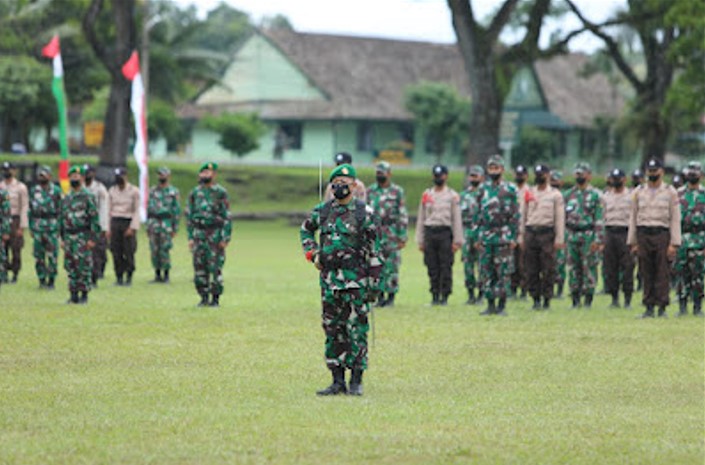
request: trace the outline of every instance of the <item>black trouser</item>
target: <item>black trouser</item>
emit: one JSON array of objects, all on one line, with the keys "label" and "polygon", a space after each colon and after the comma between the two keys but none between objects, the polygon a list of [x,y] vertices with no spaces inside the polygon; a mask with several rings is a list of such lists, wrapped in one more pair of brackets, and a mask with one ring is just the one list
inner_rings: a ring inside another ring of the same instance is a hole
[{"label": "black trouser", "polygon": [[547,299],[552,299],[555,269],[555,232],[553,228],[538,228],[534,230],[527,227],[524,244],[524,263],[525,267],[527,290],[534,299],[542,298]]},{"label": "black trouser", "polygon": [[667,256],[667,250],[670,243],[670,233],[667,229],[655,230],[643,229],[639,227],[637,231],[637,237],[639,261],[639,266],[642,273],[643,283],[643,297],[642,301],[644,305],[664,307],[669,304],[670,278],[670,268]]},{"label": "black trouser", "polygon": [[11,220],[11,224],[10,239],[5,243],[6,255],[6,271],[12,271],[15,275],[21,270],[21,251],[24,245],[24,235],[18,235],[18,231],[20,227],[20,217],[16,215],[12,215]]},{"label": "black trouser", "polygon": [[110,228],[111,232],[110,247],[113,258],[115,272],[117,277],[120,277],[126,273],[130,274],[134,272],[134,255],[137,247],[136,234],[129,236],[125,236],[125,233],[129,228],[132,219],[126,218],[112,218]]},{"label": "black trouser", "polygon": [[514,258],[515,270],[511,278],[511,285],[513,292],[520,288],[523,290],[526,290],[528,285],[527,278],[527,273],[525,261],[525,251],[519,247],[514,248]]},{"label": "black trouser", "polygon": [[452,248],[452,231],[450,227],[430,227],[426,226],[424,232],[425,236],[424,251],[424,262],[427,268],[430,281],[430,290],[432,294],[449,295],[452,291],[452,268],[454,256]]},{"label": "black trouser", "polygon": [[92,275],[93,281],[103,277],[105,266],[107,259],[107,242],[105,237],[103,233],[101,233],[98,238],[94,247],[92,250],[93,260],[93,270]]},{"label": "black trouser", "polygon": [[615,295],[619,292],[620,286],[620,274],[621,278],[622,289],[625,295],[632,295],[634,287],[634,260],[627,244],[627,227],[622,228],[606,226],[606,230],[603,260],[603,268],[605,280],[605,291],[609,294]]}]

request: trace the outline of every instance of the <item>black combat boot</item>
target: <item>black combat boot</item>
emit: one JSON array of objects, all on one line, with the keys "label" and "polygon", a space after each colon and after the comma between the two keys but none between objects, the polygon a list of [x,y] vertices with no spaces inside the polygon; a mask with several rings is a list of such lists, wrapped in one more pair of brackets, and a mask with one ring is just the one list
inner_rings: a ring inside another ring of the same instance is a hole
[{"label": "black combat boot", "polygon": [[624,299],[624,308],[627,309],[631,309],[631,304],[632,294],[625,294]]},{"label": "black combat boot", "polygon": [[442,294],[439,301],[439,305],[444,306],[446,306],[448,303],[448,294]]},{"label": "black combat boot", "polygon": [[123,275],[118,273],[115,285],[120,286],[124,285],[123,284]]},{"label": "black combat boot", "polygon": [[495,314],[501,316],[507,316],[507,314],[505,311],[506,301],[506,297],[502,297],[498,299],[498,303]]},{"label": "black combat boot", "polygon": [[522,288],[520,296],[520,300],[526,300],[527,296],[527,293],[525,289],[523,288]]},{"label": "black combat boot", "polygon": [[17,283],[18,275],[18,273],[13,273],[12,279],[11,279],[10,283],[13,284]]},{"label": "black combat boot", "polygon": [[661,318],[667,318],[666,310],[665,306],[660,306],[658,310],[658,317]]},{"label": "black combat boot", "polygon": [[385,299],[384,306],[389,308],[394,307],[395,299],[395,293],[389,293],[387,299]]},{"label": "black combat boot", "polygon": [[128,272],[125,279],[124,286],[131,286],[132,280],[132,272]]},{"label": "black combat boot", "polygon": [[212,298],[211,301],[209,305],[212,307],[219,307],[219,294],[214,294],[216,293],[212,294]]},{"label": "black combat boot", "polygon": [[87,299],[88,295],[87,291],[81,291],[80,296],[78,303],[81,304],[87,304]]},{"label": "black combat boot", "polygon": [[472,288],[467,288],[468,294],[468,298],[466,302],[466,305],[472,305],[476,303],[474,292],[474,289]]},{"label": "black combat boot", "polygon": [[67,302],[67,304],[77,304],[79,303],[79,299],[78,292],[71,292],[70,298]]},{"label": "black combat boot", "polygon": [[618,294],[617,292],[613,292],[612,295],[612,303],[610,304],[610,308],[620,308]]},{"label": "black combat boot", "polygon": [[557,284],[556,297],[559,298],[559,299],[563,297],[563,291],[564,283],[562,282],[560,282]]},{"label": "black combat boot", "polygon": [[676,315],[679,317],[686,316],[687,314],[687,300],[686,298],[682,298],[680,299],[679,300],[679,313]]},{"label": "black combat boot", "polygon": [[43,279],[39,279],[39,287],[40,289],[44,289],[46,286],[46,284],[45,279],[41,278]]},{"label": "black combat boot", "polygon": [[592,304],[593,299],[593,295],[592,294],[588,294],[585,296],[584,303],[584,307],[588,309],[590,309]]},{"label": "black combat boot", "polygon": [[156,269],[155,272],[155,276],[151,283],[161,283],[162,281],[161,271],[160,269]]},{"label": "black combat boot", "polygon": [[201,293],[200,295],[201,299],[199,303],[198,304],[199,307],[207,306],[209,305],[208,294],[206,293]]},{"label": "black combat boot", "polygon": [[317,396],[329,396],[333,395],[346,394],[347,390],[345,382],[345,369],[341,366],[331,368],[331,370],[333,381],[331,385],[324,389],[316,392]]},{"label": "black combat boot", "polygon": [[654,316],[654,309],[653,305],[647,305],[646,307],[646,311],[642,314],[640,318],[644,319],[645,318],[653,318]]},{"label": "black combat boot", "polygon": [[440,298],[438,293],[433,293],[432,296],[432,300],[431,305],[439,305],[440,303]]},{"label": "black combat boot", "polygon": [[490,299],[488,298],[487,300],[488,304],[487,308],[479,314],[484,316],[487,315],[493,315],[496,311],[495,303],[494,299]]},{"label": "black combat boot", "polygon": [[532,310],[540,310],[541,308],[541,301],[540,297],[534,297],[533,299],[533,303]]},{"label": "black combat boot", "polygon": [[55,288],[55,283],[53,278],[49,278],[46,285],[46,289],[50,290],[54,290]]},{"label": "black combat boot", "polygon": [[385,306],[386,304],[384,293],[380,293],[376,303],[375,302],[375,307],[379,307],[380,308]]},{"label": "black combat boot", "polygon": [[167,269],[163,271],[162,283],[169,283],[170,280],[169,275],[169,270]]},{"label": "black combat boot", "polygon": [[363,393],[362,380],[363,374],[363,370],[359,368],[353,368],[351,375],[349,388],[348,395],[361,396]]},{"label": "black combat boot", "polygon": [[697,296],[694,300],[693,311],[694,316],[703,317],[702,306],[702,298]]},{"label": "black combat boot", "polygon": [[580,303],[580,295],[577,293],[573,293],[572,296],[572,307],[570,308],[575,309],[580,308],[581,304]]},{"label": "black combat boot", "polygon": [[550,298],[544,298],[543,303],[543,309],[545,310],[549,310],[550,308]]}]

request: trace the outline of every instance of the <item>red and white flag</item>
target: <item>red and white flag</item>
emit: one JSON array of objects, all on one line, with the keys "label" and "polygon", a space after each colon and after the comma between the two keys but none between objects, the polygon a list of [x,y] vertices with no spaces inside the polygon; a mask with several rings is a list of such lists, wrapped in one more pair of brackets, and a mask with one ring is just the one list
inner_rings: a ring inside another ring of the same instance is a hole
[{"label": "red and white flag", "polygon": [[122,72],[125,77],[132,82],[131,91],[131,108],[135,125],[135,141],[133,153],[139,169],[140,213],[141,220],[144,222],[147,218],[147,213],[148,191],[149,187],[148,180],[148,146],[145,95],[145,91],[140,70],[138,53],[135,50],[122,68]]}]

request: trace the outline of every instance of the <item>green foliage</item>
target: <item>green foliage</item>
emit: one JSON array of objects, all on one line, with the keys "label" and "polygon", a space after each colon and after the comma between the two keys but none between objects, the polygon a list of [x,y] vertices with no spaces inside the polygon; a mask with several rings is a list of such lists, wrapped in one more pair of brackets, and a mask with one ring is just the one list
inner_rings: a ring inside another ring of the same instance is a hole
[{"label": "green foliage", "polygon": [[106,113],[110,91],[110,87],[106,85],[94,91],[90,102],[85,105],[81,114],[81,118],[83,122],[92,121],[103,121]]},{"label": "green foliage", "polygon": [[148,134],[150,140],[154,140],[158,137],[162,137],[166,140],[167,150],[171,152],[175,151],[178,146],[187,142],[190,136],[184,122],[178,118],[173,106],[168,103],[158,99],[152,99],[149,101],[148,118]]},{"label": "green foliage", "polygon": [[548,131],[532,126],[526,126],[521,129],[519,142],[512,150],[512,161],[514,165],[523,164],[526,166],[532,166],[539,162],[550,160],[552,157],[552,150],[554,142],[552,134]]},{"label": "green foliage", "polygon": [[218,116],[207,116],[200,122],[203,126],[220,134],[219,145],[240,157],[243,156],[259,147],[259,138],[263,136],[268,129],[256,113],[242,114],[235,114],[225,113]]},{"label": "green foliage", "polygon": [[414,115],[415,121],[420,128],[433,140],[433,152],[439,157],[444,153],[447,143],[455,137],[459,137],[465,132],[468,122],[470,107],[469,101],[461,97],[455,88],[443,83],[425,82],[406,87],[405,93],[405,108]]}]

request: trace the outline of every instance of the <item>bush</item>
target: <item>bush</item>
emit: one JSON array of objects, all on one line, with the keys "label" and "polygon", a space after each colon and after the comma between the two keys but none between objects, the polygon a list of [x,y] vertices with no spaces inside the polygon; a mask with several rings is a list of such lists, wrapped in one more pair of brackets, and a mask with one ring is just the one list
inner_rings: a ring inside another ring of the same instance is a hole
[{"label": "bush", "polygon": [[202,121],[203,126],[218,133],[220,136],[219,144],[227,150],[241,157],[254,150],[259,147],[259,138],[263,136],[267,131],[267,127],[261,120],[258,115],[253,113],[247,114],[233,114],[225,113],[218,116],[211,116],[205,117]]}]

